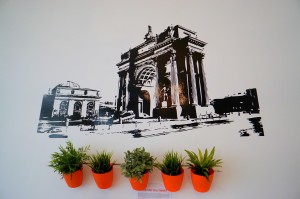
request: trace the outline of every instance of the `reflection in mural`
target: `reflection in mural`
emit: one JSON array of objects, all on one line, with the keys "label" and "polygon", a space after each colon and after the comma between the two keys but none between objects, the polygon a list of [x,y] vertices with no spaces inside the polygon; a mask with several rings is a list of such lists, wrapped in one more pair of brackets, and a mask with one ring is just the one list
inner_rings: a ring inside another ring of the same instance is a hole
[{"label": "reflection in mural", "polygon": [[78,131],[98,134],[102,134],[101,129],[105,128],[111,134],[119,133],[131,135],[135,138],[144,138],[165,135],[176,132],[186,132],[193,129],[216,125],[230,125],[236,116],[246,115],[246,119],[251,127],[239,130],[240,136],[250,136],[252,131],[260,136],[264,136],[263,127],[261,121],[259,104],[256,88],[246,89],[244,93],[216,99],[209,101],[203,61],[205,56],[204,49],[206,43],[198,39],[196,32],[181,26],[168,26],[162,33],[154,35],[149,25],[143,43],[121,54],[121,61],[117,63],[119,80],[119,89],[114,102],[105,102],[101,101],[100,91],[88,88],[81,88],[77,83],[70,81],[62,83],[51,89],[43,98],[38,129],[38,133],[50,133],[49,138],[63,138],[68,137],[68,126],[76,126]]}]

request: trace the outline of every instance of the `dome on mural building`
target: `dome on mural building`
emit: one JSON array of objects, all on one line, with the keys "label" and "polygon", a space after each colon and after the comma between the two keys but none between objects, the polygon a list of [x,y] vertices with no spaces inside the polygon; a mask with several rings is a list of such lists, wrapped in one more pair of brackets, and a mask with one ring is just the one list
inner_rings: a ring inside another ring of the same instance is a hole
[{"label": "dome on mural building", "polygon": [[60,90],[60,88],[67,88],[78,89],[80,88],[79,84],[76,83],[71,81],[67,81],[62,83],[61,83],[54,87],[51,92],[53,94],[57,92],[57,90]]},{"label": "dome on mural building", "polygon": [[65,87],[76,88],[80,88],[80,86],[76,83],[71,81],[67,81],[65,82],[64,82],[60,84],[59,84],[55,87]]}]

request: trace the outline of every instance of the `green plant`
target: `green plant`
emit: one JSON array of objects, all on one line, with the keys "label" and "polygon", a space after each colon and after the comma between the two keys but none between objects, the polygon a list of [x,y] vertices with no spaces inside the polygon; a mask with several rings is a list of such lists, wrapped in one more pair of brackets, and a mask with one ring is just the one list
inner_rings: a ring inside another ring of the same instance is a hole
[{"label": "green plant", "polygon": [[195,152],[191,151],[185,150],[189,157],[188,161],[187,163],[189,168],[193,170],[195,174],[205,176],[208,181],[210,179],[208,178],[210,170],[215,167],[221,167],[222,161],[221,159],[214,159],[215,147],[213,147],[213,148],[208,154],[208,150],[206,149],[205,148],[204,156],[200,149],[198,149],[198,156]]},{"label": "green plant", "polygon": [[133,151],[129,151],[125,152],[124,163],[121,164],[122,175],[126,177],[131,178],[135,177],[137,181],[141,181],[142,176],[146,173],[152,171],[154,166],[155,166],[155,158],[148,153],[150,152],[146,152],[144,147],[140,148],[135,148]]},{"label": "green plant", "polygon": [[78,149],[74,148],[74,147],[71,141],[66,141],[67,146],[65,148],[61,146],[59,146],[59,148],[60,152],[56,152],[52,154],[51,155],[51,160],[49,165],[48,166],[53,168],[55,173],[56,172],[57,172],[62,175],[64,174],[68,174],[72,173],[81,169],[86,160],[88,160],[88,156],[86,152],[89,150],[89,146],[83,147],[78,148]]},{"label": "green plant", "polygon": [[89,156],[89,162],[88,166],[96,173],[101,174],[109,172],[112,168],[114,163],[111,164],[111,162],[112,152],[109,153],[105,151],[100,152],[102,153],[97,152],[96,154]]},{"label": "green plant", "polygon": [[181,170],[183,165],[183,162],[184,158],[177,152],[171,151],[169,151],[164,155],[162,163],[158,163],[157,166],[163,173],[167,175],[174,176],[181,174]]}]

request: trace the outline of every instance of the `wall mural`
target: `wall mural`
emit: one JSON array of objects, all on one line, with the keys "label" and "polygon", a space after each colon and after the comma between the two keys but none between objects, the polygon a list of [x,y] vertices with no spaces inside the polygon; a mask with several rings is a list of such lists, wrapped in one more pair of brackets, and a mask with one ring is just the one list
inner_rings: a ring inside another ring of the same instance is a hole
[{"label": "wall mural", "polygon": [[229,125],[235,122],[237,118],[247,121],[250,126],[244,127],[242,122],[238,133],[241,137],[253,135],[264,136],[263,126],[261,121],[258,97],[256,88],[247,88],[239,93],[235,93],[215,99],[209,100],[203,60],[205,56],[204,51],[206,43],[198,39],[195,32],[179,25],[167,27],[162,33],[154,35],[151,26],[148,26],[148,30],[143,43],[122,54],[121,61],[117,63],[119,80],[118,84],[119,88],[114,101],[103,101],[99,90],[92,88],[81,88],[79,84],[72,81],[66,81],[49,90],[47,94],[43,96],[37,133],[46,133],[50,138],[67,138],[70,133],[79,132],[87,134],[96,134],[100,135],[121,133],[137,138],[148,138],[166,135],[171,133],[186,132],[194,129],[216,125]]}]

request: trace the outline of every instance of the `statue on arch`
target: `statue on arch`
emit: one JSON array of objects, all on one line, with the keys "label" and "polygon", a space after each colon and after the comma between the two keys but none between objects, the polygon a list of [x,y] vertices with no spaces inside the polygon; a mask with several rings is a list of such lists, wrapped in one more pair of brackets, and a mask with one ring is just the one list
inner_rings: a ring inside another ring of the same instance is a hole
[{"label": "statue on arch", "polygon": [[152,28],[149,24],[148,26],[148,30],[147,34],[146,34],[144,39],[149,40],[147,39],[152,39],[150,38],[154,37],[152,32]]},{"label": "statue on arch", "polygon": [[168,32],[170,37],[173,38],[174,36],[174,31],[175,33],[174,28],[172,24],[169,28],[169,32]]}]

